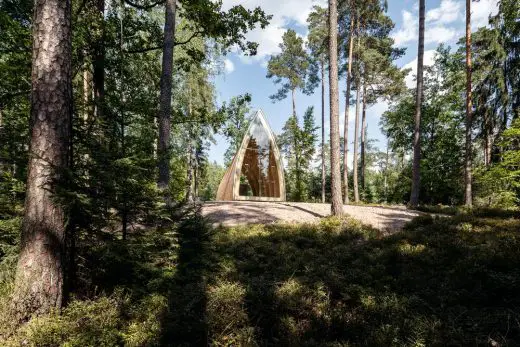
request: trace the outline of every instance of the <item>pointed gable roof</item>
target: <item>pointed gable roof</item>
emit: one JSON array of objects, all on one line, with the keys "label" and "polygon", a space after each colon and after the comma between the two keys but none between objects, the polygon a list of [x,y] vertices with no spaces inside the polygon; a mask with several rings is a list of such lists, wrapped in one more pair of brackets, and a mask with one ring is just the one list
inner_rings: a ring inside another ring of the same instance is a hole
[{"label": "pointed gable roof", "polygon": [[248,200],[271,201],[285,201],[285,185],[283,164],[275,137],[261,110],[258,110],[252,118],[249,126],[242,141],[241,146],[235,155],[220,184],[217,193],[217,200]]}]

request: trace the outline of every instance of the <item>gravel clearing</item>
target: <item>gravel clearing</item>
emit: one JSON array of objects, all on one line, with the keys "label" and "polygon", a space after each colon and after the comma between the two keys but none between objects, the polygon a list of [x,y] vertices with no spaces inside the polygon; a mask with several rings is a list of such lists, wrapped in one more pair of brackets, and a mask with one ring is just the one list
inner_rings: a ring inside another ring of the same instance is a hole
[{"label": "gravel clearing", "polygon": [[[232,201],[231,202],[207,202],[202,205],[202,214],[208,218],[215,226],[232,226],[244,224],[266,224],[280,222],[290,222],[311,223],[319,221],[320,218],[330,215],[330,204],[312,203],[272,202]],[[425,213],[408,210],[403,206],[394,206],[390,207],[345,205],[344,208],[345,213],[354,218],[383,231],[396,231],[402,229],[403,226],[414,218]]]}]

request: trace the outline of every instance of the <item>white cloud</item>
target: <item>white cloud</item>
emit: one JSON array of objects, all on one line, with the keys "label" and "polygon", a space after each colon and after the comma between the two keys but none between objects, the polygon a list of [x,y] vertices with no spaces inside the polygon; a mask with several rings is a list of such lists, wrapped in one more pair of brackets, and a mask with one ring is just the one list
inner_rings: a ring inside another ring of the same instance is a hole
[{"label": "white cloud", "polygon": [[459,33],[455,29],[439,25],[440,26],[426,27],[425,32],[425,44],[434,43],[438,44],[448,42],[454,39],[456,39]]},{"label": "white cloud", "polygon": [[282,36],[289,24],[294,23],[301,26],[306,26],[306,20],[314,5],[326,6],[326,0],[245,0],[241,1],[231,0],[223,0],[223,8],[228,9],[234,5],[241,4],[246,8],[251,9],[260,6],[265,13],[273,15],[269,25],[264,29],[257,28],[253,30],[246,35],[247,40],[253,41],[259,43],[257,55],[252,57],[246,56],[239,54],[241,62],[250,63],[258,62],[262,65],[266,65],[266,60],[272,55],[280,51],[278,44],[282,41]]},{"label": "white cloud", "polygon": [[426,22],[434,22],[438,24],[442,24],[451,23],[463,17],[461,12],[462,8],[462,3],[454,0],[442,0],[439,7],[427,11],[426,16]]},{"label": "white cloud", "polygon": [[[465,13],[465,4],[464,0],[441,0],[439,6],[431,9],[426,13],[425,34],[425,44],[437,44],[449,42],[463,36],[464,35]],[[403,45],[410,44],[417,41],[418,37],[418,9],[414,9],[413,12],[402,10],[402,24],[391,34],[397,45]],[[477,2],[472,2],[472,29],[487,25],[489,16],[497,13],[499,0],[481,0]]]},{"label": "white cloud", "polygon": [[472,2],[471,6],[473,7],[471,12],[472,16],[472,30],[475,30],[480,27],[488,25],[488,19],[490,15],[495,15],[498,11],[498,0],[481,0],[477,2]]},{"label": "white cloud", "polygon": [[[412,61],[404,65],[403,68],[406,69],[410,68],[411,70],[405,79],[406,86],[409,88],[413,88],[417,86],[416,85],[415,77],[417,73],[417,57],[415,57]],[[428,50],[424,52],[424,58],[423,62],[424,66],[429,66],[433,65],[436,51],[434,50]]]},{"label": "white cloud", "polygon": [[[410,12],[403,9],[402,14],[402,27],[391,35],[395,41],[396,45],[401,46],[418,40],[418,17]],[[425,26],[425,44],[434,43],[443,43],[455,39],[457,36],[457,31],[454,29],[446,26],[439,20],[432,20]]]},{"label": "white cloud", "polygon": [[232,73],[235,69],[234,64],[230,59],[225,59],[224,64],[224,68],[226,73],[228,74]]},{"label": "white cloud", "polygon": [[409,42],[417,40],[418,36],[418,21],[417,17],[407,10],[402,10],[402,23],[401,28],[392,34],[393,39],[394,38],[396,45],[400,46]]}]

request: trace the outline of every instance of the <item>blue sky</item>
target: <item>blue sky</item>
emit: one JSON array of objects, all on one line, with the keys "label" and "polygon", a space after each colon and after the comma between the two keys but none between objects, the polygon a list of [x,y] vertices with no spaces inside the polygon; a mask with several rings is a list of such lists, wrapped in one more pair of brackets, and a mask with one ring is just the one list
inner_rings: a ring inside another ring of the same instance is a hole
[{"label": "blue sky", "polygon": [[[280,133],[291,112],[290,98],[274,103],[268,98],[278,90],[272,80],[266,78],[266,65],[271,55],[279,53],[278,45],[285,30],[291,28],[304,37],[307,35],[306,19],[313,5],[327,6],[324,0],[223,0],[225,9],[240,3],[249,9],[260,5],[266,13],[274,15],[271,24],[264,30],[256,29],[248,35],[248,39],[260,43],[257,56],[247,57],[237,52],[228,54],[224,61],[223,73],[215,78],[218,105],[234,96],[250,92],[252,96],[252,109],[263,109],[269,123],[276,134]],[[453,46],[458,39],[464,35],[465,15],[465,0],[426,0],[425,64],[431,64],[435,50],[439,44],[444,43]],[[399,67],[408,67],[413,69],[406,82],[409,86],[413,86],[413,75],[416,69],[418,17],[418,4],[416,0],[388,0],[388,14],[396,24],[392,34],[397,46],[406,48],[406,54],[396,62]],[[387,109],[388,105],[382,102],[367,109],[368,138],[377,140],[376,146],[382,149],[386,147],[386,141],[380,131],[378,125],[381,114]],[[472,14],[473,28],[486,25],[488,16],[497,12],[497,0],[481,0],[473,3]],[[296,105],[300,119],[307,107],[314,106],[316,123],[319,127],[321,120],[321,93],[318,88],[314,94],[309,96],[297,92]],[[223,164],[223,156],[228,144],[222,136],[216,134],[215,139],[217,143],[211,146],[209,153],[209,159]],[[340,129],[343,134],[345,79],[340,80]],[[349,139],[353,138],[353,121],[354,109],[350,110]],[[326,130],[328,139],[328,99],[326,99]]]}]

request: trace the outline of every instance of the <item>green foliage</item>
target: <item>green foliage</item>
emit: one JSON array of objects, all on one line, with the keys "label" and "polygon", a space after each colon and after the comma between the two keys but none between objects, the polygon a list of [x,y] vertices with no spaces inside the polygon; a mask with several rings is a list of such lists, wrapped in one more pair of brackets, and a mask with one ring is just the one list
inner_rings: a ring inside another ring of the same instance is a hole
[{"label": "green foliage", "polygon": [[308,188],[310,177],[311,165],[315,151],[315,145],[317,140],[317,136],[316,132],[318,128],[315,125],[313,107],[309,107],[304,115],[302,128],[298,123],[298,119],[292,115],[287,121],[283,129],[283,133],[279,137],[279,145],[287,160],[286,186],[288,199],[292,201],[305,201],[308,197]]},{"label": "green foliage", "polygon": [[249,125],[249,120],[247,116],[250,111],[251,96],[248,94],[244,94],[246,95],[234,97],[229,101],[229,106],[224,102],[221,108],[223,113],[225,113],[226,117],[223,127],[221,131],[228,141],[229,145],[224,155],[224,162],[225,166],[229,166],[240,147],[241,143]]},{"label": "green foliage", "polygon": [[297,89],[304,90],[306,85],[307,70],[310,64],[309,57],[306,52],[303,45],[303,38],[297,36],[294,30],[290,29],[285,32],[279,45],[281,53],[270,58],[267,68],[268,69],[267,78],[274,78],[274,84],[282,84],[278,92],[270,97],[273,101],[285,99],[290,91],[294,93]]},{"label": "green foliage", "polygon": [[328,18],[327,9],[314,5],[312,10],[307,19],[308,26],[309,30],[308,39],[307,37],[308,43],[307,44],[311,54],[311,56],[320,61],[320,62],[328,59],[327,55],[328,45]]},{"label": "green foliage", "polygon": [[160,335],[160,318],[164,313],[167,307],[166,298],[156,295],[147,296],[133,307],[129,306],[129,300],[122,292],[117,292],[109,297],[103,296],[92,300],[72,301],[61,314],[52,314],[48,316],[33,319],[19,330],[16,335],[6,342],[8,346],[15,346],[22,344],[33,346],[113,346],[119,345],[132,346],[152,346],[158,344]]},{"label": "green foliage", "polygon": [[[423,203],[428,204],[442,203],[447,204],[456,204],[462,201],[462,184],[461,180],[463,167],[463,125],[464,109],[460,95],[464,89],[464,84],[460,82],[463,71],[459,62],[459,56],[451,54],[448,49],[440,47],[437,52],[434,65],[426,69],[423,110],[421,116],[421,188],[420,197]],[[381,124],[384,133],[390,138],[390,145],[393,151],[399,153],[411,153],[415,106],[413,91],[405,94],[382,115]],[[397,198],[400,203],[403,194],[389,193]],[[406,178],[410,183],[411,171],[407,169],[404,174],[410,175]],[[390,189],[400,189],[398,184]]]},{"label": "green foliage", "polygon": [[[507,321],[519,303],[516,295],[518,274],[516,270],[520,260],[515,250],[518,221],[483,218],[463,214],[455,219],[424,217],[418,219],[403,232],[388,237],[355,221],[326,218],[318,225],[280,225],[239,227],[221,231],[215,238],[220,263],[214,284],[219,290],[220,305],[212,301],[212,306],[234,308],[236,315],[226,310],[217,316],[208,316],[210,326],[221,327],[210,335],[214,344],[222,344],[246,331],[253,331],[255,344],[312,345],[339,345],[402,346],[488,343],[490,338],[504,344],[516,344],[519,335],[518,327],[508,331]],[[226,328],[225,321],[236,329]],[[243,317],[244,304],[248,315]]]},{"label": "green foliage", "polygon": [[9,292],[11,283],[14,278],[19,249],[19,242],[21,226],[21,217],[15,217],[13,218],[0,220],[0,296],[6,296]]},{"label": "green foliage", "polygon": [[204,201],[216,200],[216,195],[220,182],[225,174],[226,168],[220,165],[215,162],[208,164],[206,170],[204,179],[201,182],[200,198]]},{"label": "green foliage", "polygon": [[517,312],[520,257],[518,251],[519,212],[496,210],[474,210],[470,215],[463,212],[452,218],[424,216],[416,219],[401,232],[388,235],[352,219],[326,218],[315,224],[281,224],[242,226],[212,231],[198,215],[181,215],[179,224],[167,229],[152,229],[133,235],[126,243],[106,240],[95,247],[90,246],[78,250],[85,260],[77,297],[60,315],[54,314],[34,319],[2,341],[3,345],[19,345],[22,341],[29,346],[168,345],[173,341],[180,345],[315,345],[394,346],[487,344],[490,339],[505,345],[516,345],[520,337],[519,327],[506,322],[520,319]]},{"label": "green foliage", "polygon": [[181,17],[186,19],[193,23],[193,31],[209,39],[213,39],[221,43],[224,49],[230,49],[234,46],[238,46],[241,50],[250,55],[255,55],[258,47],[258,43],[245,40],[245,36],[247,32],[253,29],[258,25],[263,29],[268,25],[272,15],[266,15],[260,7],[250,10],[241,5],[236,5],[225,11],[222,10],[222,1],[196,0],[181,0],[182,6],[180,6]]},{"label": "green foliage", "polygon": [[499,207],[506,208],[517,207],[520,200],[520,120],[516,118],[511,125],[511,127],[504,131],[502,135],[502,140],[497,144],[500,149],[500,161],[494,164],[488,169],[483,169],[477,177],[477,179],[480,195],[480,204],[489,207]]}]

